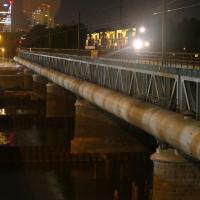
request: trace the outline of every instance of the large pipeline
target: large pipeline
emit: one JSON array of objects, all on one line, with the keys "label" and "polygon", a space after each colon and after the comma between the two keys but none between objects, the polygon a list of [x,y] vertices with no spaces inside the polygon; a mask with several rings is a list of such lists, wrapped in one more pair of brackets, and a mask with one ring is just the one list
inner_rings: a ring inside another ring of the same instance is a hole
[{"label": "large pipeline", "polygon": [[200,160],[200,124],[198,121],[190,119],[184,119],[182,115],[178,113],[163,109],[157,106],[140,101],[131,97],[126,96],[120,93],[102,87],[67,75],[37,64],[28,61],[17,57],[15,57],[14,60],[39,74],[47,78],[53,82],[78,95],[84,98],[90,102],[111,113],[117,116],[135,126],[139,128],[144,130],[155,137],[165,142],[182,151],[188,155]]}]

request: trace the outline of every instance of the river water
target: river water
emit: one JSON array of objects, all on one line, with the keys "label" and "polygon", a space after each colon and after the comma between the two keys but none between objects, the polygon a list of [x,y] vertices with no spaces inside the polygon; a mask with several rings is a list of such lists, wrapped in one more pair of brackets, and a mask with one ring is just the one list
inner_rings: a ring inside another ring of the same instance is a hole
[{"label": "river water", "polygon": [[[94,161],[93,154],[91,159],[82,156],[74,162],[72,157],[70,162],[65,162],[63,158],[69,150],[71,133],[74,125],[73,119],[70,119],[67,126],[64,119],[46,119],[44,114],[45,104],[34,108],[30,107],[26,107],[26,109],[22,109],[17,106],[7,107],[1,107],[0,112],[0,199],[5,200],[69,200],[119,200],[149,200],[151,197],[151,188],[152,166],[150,161],[146,159],[146,155],[141,154],[135,155],[124,155],[119,159],[119,155],[110,155],[114,158],[109,161]],[[137,159],[128,160],[126,156],[133,157],[137,157]]]}]

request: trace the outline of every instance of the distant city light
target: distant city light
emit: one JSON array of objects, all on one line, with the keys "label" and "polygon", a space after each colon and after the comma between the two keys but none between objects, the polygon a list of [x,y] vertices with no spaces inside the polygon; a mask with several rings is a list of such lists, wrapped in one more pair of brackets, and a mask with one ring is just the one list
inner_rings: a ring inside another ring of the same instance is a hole
[{"label": "distant city light", "polygon": [[50,6],[46,4],[41,4],[39,8],[38,8],[34,11],[32,13],[31,21],[31,25],[32,27],[38,24],[44,25],[48,28],[53,28],[54,26],[54,19],[51,15],[50,8]]},{"label": "distant city light", "polygon": [[4,9],[0,11],[0,19],[1,29],[0,31],[3,32],[11,32],[12,16],[11,18],[12,14],[12,5],[13,1],[9,0],[11,1],[8,1],[8,3],[4,3],[1,5],[5,8]]},{"label": "distant city light", "polygon": [[145,27],[140,27],[139,31],[141,32],[139,33],[143,33],[147,30],[146,29]]},{"label": "distant city light", "polygon": [[149,47],[150,45],[151,44],[147,41],[144,43],[145,47]]},{"label": "distant city light", "polygon": [[136,39],[133,43],[133,47],[138,50],[141,49],[142,49],[143,45],[143,41],[139,39]]}]

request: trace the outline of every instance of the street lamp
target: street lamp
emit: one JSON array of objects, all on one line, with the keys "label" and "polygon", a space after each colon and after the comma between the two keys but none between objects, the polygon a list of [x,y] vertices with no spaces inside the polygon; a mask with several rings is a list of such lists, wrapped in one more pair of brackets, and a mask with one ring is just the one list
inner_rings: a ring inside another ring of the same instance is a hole
[{"label": "street lamp", "polygon": [[139,50],[143,48],[143,41],[139,39],[136,39],[133,43],[133,47],[137,50]]},{"label": "street lamp", "polygon": [[149,47],[150,46],[150,42],[147,41],[144,43],[145,47]]},{"label": "street lamp", "polygon": [[140,33],[142,33],[146,32],[146,28],[142,26],[142,27],[139,28]]}]

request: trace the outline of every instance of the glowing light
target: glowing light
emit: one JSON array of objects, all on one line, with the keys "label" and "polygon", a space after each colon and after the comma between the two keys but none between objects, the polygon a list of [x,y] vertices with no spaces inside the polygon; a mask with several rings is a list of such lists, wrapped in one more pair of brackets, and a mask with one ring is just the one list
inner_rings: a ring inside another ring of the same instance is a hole
[{"label": "glowing light", "polygon": [[114,45],[116,47],[119,45],[115,42]]},{"label": "glowing light", "polygon": [[143,33],[146,32],[146,28],[144,27],[140,27],[139,31],[141,32],[139,33]]},{"label": "glowing light", "polygon": [[4,52],[5,52],[5,48],[1,48],[1,51]]},{"label": "glowing light", "polygon": [[149,47],[150,45],[151,44],[147,41],[144,43],[145,47]]},{"label": "glowing light", "polygon": [[138,39],[136,39],[133,43],[133,47],[138,50],[143,48],[143,44],[144,45],[142,40]]},{"label": "glowing light", "polygon": [[6,113],[5,109],[0,109],[0,115],[6,115]]},{"label": "glowing light", "polygon": [[9,5],[5,3],[6,4],[3,4],[4,7],[8,7]]}]

